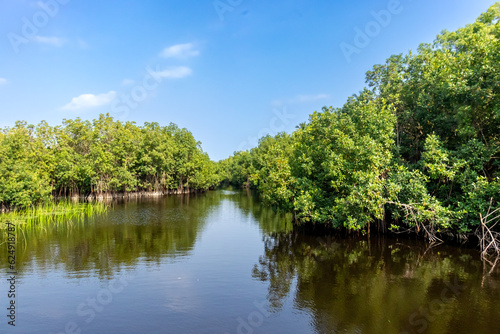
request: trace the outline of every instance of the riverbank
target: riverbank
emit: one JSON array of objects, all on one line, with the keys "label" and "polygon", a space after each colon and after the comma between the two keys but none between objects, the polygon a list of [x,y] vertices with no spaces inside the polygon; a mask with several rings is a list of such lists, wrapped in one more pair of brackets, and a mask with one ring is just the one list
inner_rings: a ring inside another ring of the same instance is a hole
[{"label": "riverbank", "polygon": [[0,213],[0,229],[4,228],[6,223],[23,224],[37,224],[45,227],[48,224],[56,223],[100,215],[108,211],[109,205],[103,202],[87,202],[64,200],[60,201],[51,201],[32,206],[33,207],[19,209],[15,208]]},{"label": "riverbank", "polygon": [[306,224],[294,224],[294,231],[307,236],[312,236],[320,238],[364,238],[368,240],[384,237],[394,238],[406,240],[427,242],[432,245],[435,244],[444,244],[456,247],[464,247],[472,249],[480,249],[480,244],[481,240],[476,233],[464,233],[460,234],[451,232],[437,233],[434,240],[429,240],[425,233],[420,233],[413,231],[408,231],[401,232],[390,230],[379,230],[374,223],[370,230],[350,230],[346,228],[334,228],[332,225],[324,224],[304,223]]},{"label": "riverbank", "polygon": [[110,206],[110,202],[117,200],[151,198],[159,198],[171,195],[187,195],[205,193],[208,190],[190,189],[186,188],[180,189],[157,191],[123,192],[114,192],[98,194],[82,195],[67,197],[53,197],[52,200],[25,208],[8,207],[4,205],[0,208],[0,229],[6,222],[25,223],[48,223],[92,216],[106,212]]},{"label": "riverbank", "polygon": [[95,193],[87,195],[78,195],[67,197],[54,197],[57,199],[66,199],[68,198],[75,201],[82,200],[90,201],[93,200],[108,200],[128,198],[143,198],[160,197],[170,195],[183,195],[188,194],[203,193],[209,190],[191,189],[184,189],[179,189],[156,191],[148,191],[126,192]]}]

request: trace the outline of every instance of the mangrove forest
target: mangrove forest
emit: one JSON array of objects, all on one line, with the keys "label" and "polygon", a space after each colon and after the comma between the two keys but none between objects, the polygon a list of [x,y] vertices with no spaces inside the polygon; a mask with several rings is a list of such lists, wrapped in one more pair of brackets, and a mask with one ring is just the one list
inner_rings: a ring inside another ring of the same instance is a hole
[{"label": "mangrove forest", "polygon": [[452,32],[444,31],[431,43],[421,44],[416,52],[392,56],[366,73],[366,87],[339,108],[326,107],[311,114],[308,122],[299,124],[294,132],[262,137],[254,149],[239,152],[220,162],[212,161],[189,131],[172,124],[165,126],[152,122],[139,126],[134,123],[115,120],[107,114],[91,121],[75,118],[55,127],[43,122],[35,126],[21,121],[0,131],[0,202],[3,208],[24,208],[56,198],[78,197],[93,198],[132,194],[162,194],[204,191],[228,184],[255,189],[267,205],[293,214],[295,225],[312,224],[350,231],[377,232],[411,232],[435,241],[448,237],[461,239],[476,234],[482,241],[483,250],[499,251],[500,164],[500,4],[496,3],[471,24]]},{"label": "mangrove forest", "polygon": [[323,224],[335,228],[369,232],[372,228],[382,232],[410,231],[436,241],[448,236],[461,238],[475,233],[485,217],[491,230],[487,237],[490,250],[499,251],[498,244],[500,212],[496,211],[500,204],[500,4],[497,3],[479,17],[477,21],[453,32],[443,31],[432,44],[421,44],[416,52],[392,56],[366,73],[367,87],[352,97],[340,108],[324,107],[322,111],[311,114],[308,122],[298,125],[292,134],[282,133],[261,138],[258,146],[248,151],[237,152],[231,157],[221,162],[225,180],[236,185],[255,188],[268,204],[284,210],[294,212],[296,224]]}]

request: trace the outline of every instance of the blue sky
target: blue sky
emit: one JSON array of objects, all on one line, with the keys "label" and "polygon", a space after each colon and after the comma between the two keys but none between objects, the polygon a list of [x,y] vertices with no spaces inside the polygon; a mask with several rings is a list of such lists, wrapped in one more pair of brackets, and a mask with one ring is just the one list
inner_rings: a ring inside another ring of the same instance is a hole
[{"label": "blue sky", "polygon": [[25,120],[35,125],[43,119],[56,126],[65,118],[94,119],[101,113],[108,113],[121,121],[175,123],[190,130],[213,160],[224,159],[236,150],[253,148],[259,136],[280,131],[292,132],[296,125],[307,120],[309,114],[326,106],[340,107],[349,96],[358,92],[364,87],[364,75],[374,64],[381,63],[392,54],[406,53],[423,42],[431,42],[442,29],[453,30],[472,22],[495,1],[481,0],[469,1],[433,0],[336,1],[318,0],[273,1],[251,0],[163,0],[105,0],[1,0],[0,8],[0,127],[12,126],[16,120]]}]

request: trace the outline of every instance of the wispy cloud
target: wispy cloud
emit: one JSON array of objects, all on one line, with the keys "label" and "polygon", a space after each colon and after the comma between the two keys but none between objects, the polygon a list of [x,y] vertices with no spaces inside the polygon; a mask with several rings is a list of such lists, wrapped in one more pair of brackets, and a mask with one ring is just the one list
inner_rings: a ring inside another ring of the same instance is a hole
[{"label": "wispy cloud", "polygon": [[83,94],[77,97],[73,98],[71,102],[61,108],[64,110],[77,110],[93,108],[110,104],[114,100],[116,96],[116,91],[109,91],[111,92],[96,95],[92,94]]},{"label": "wispy cloud", "polygon": [[0,78],[0,85],[3,85],[7,83],[7,79],[3,78]]},{"label": "wispy cloud", "polygon": [[172,67],[162,71],[157,71],[152,73],[154,77],[161,78],[165,78],[176,79],[183,78],[192,74],[192,72],[191,68],[184,66],[180,66],[176,67]]},{"label": "wispy cloud", "polygon": [[314,102],[319,100],[331,98],[329,94],[317,94],[309,95],[301,94],[292,98],[284,100],[275,100],[271,102],[272,105],[277,107],[282,106],[286,104],[290,105],[291,104],[297,104],[310,102]]},{"label": "wispy cloud", "polygon": [[194,44],[192,43],[187,43],[185,44],[179,44],[168,47],[167,47],[161,51],[160,55],[161,57],[168,58],[187,58],[191,57],[198,56],[200,52],[196,49]]},{"label": "wispy cloud", "polygon": [[46,44],[58,47],[60,47],[65,44],[66,41],[63,39],[58,37],[50,36],[52,37],[47,36],[43,36],[37,35],[38,36],[34,36],[33,39],[34,41],[42,44]]}]

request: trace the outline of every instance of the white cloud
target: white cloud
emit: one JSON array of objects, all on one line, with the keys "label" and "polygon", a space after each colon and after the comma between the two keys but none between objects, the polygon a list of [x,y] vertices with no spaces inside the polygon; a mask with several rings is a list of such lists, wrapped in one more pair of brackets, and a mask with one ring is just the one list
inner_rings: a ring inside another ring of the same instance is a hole
[{"label": "white cloud", "polygon": [[7,83],[7,79],[3,78],[0,78],[0,85],[3,85]]},{"label": "white cloud", "polygon": [[172,67],[166,70],[153,72],[152,74],[158,78],[169,78],[174,79],[183,78],[192,74],[192,72],[191,68],[184,66],[179,66],[177,67]]},{"label": "white cloud", "polygon": [[122,82],[122,86],[129,86],[134,84],[135,82],[134,80],[130,79],[124,79]]},{"label": "white cloud", "polygon": [[197,56],[199,55],[199,51],[195,49],[195,47],[193,43],[188,43],[184,44],[179,44],[168,47],[165,48],[160,54],[161,57],[168,58],[185,58]]},{"label": "white cloud", "polygon": [[65,42],[65,40],[61,38],[57,37],[39,36],[40,35],[33,37],[33,39],[34,41],[39,43],[46,44],[58,47],[61,47]]},{"label": "white cloud", "polygon": [[319,100],[331,98],[329,94],[324,94],[308,95],[300,94],[290,99],[284,100],[275,100],[271,102],[272,105],[278,107],[285,105],[296,104],[310,102],[314,102]]},{"label": "white cloud", "polygon": [[70,103],[62,107],[63,110],[76,110],[93,108],[106,105],[112,102],[116,96],[116,91],[109,91],[111,92],[96,95],[92,94],[83,94],[77,97],[73,98]]}]

